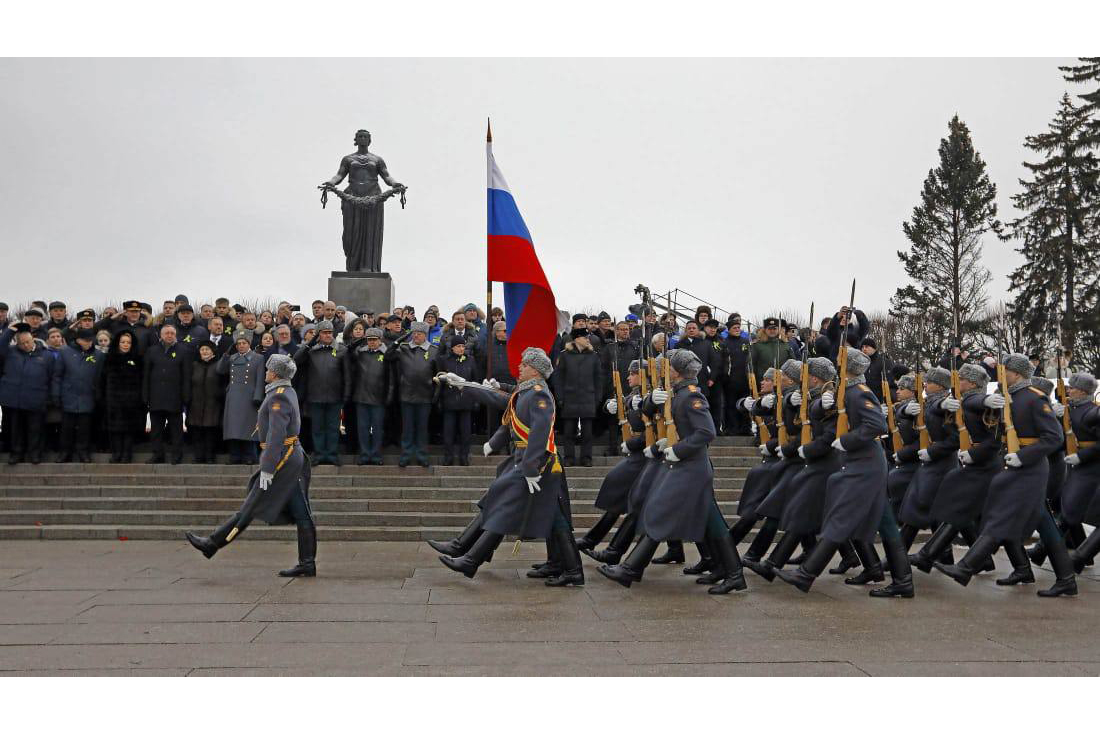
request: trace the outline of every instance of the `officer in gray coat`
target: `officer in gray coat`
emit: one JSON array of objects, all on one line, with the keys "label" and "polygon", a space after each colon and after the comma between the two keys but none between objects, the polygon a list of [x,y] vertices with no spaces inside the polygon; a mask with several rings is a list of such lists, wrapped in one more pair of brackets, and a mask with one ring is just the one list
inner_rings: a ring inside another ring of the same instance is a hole
[{"label": "officer in gray coat", "polygon": [[845,409],[850,424],[848,432],[834,439],[832,446],[840,455],[841,468],[829,477],[826,484],[820,540],[800,566],[791,571],[779,570],[775,575],[804,592],[808,590],[842,544],[851,541],[867,568],[867,548],[874,539],[884,512],[886,501],[887,462],[879,437],[888,432],[878,399],[867,385],[864,375],[871,361],[861,351],[845,346],[848,350],[845,394]]},{"label": "officer in gray coat", "polygon": [[291,382],[296,370],[295,362],[287,355],[272,355],[267,361],[265,397],[257,415],[257,431],[261,438],[259,468],[250,478],[246,498],[240,510],[207,537],[186,533],[187,540],[206,557],[210,558],[237,537],[257,517],[272,525],[297,524],[298,565],[279,572],[280,577],[316,576],[316,530],[309,501],[310,465],[299,441],[301,421],[297,396]]},{"label": "officer in gray coat", "polygon": [[561,494],[564,479],[554,440],[555,401],[547,382],[554,369],[543,349],[533,347],[524,350],[518,372],[519,383],[511,394],[469,382],[457,375],[447,374],[439,376],[455,387],[476,389],[479,400],[505,412],[501,425],[482,449],[485,456],[503,450],[512,442],[514,446],[513,454],[502,464],[501,471],[479,503],[481,512],[478,527],[460,539],[462,555],[455,557],[443,555],[439,558],[444,565],[471,578],[501,542],[505,534],[514,534],[524,538],[551,538],[562,569],[561,575],[545,580],[547,586],[582,586],[584,582],[580,556],[564,509]]},{"label": "officer in gray coat", "polygon": [[223,439],[229,442],[230,464],[255,463],[255,451],[257,410],[264,397],[264,364],[262,356],[250,348],[250,339],[245,331],[235,333],[234,349],[225,353],[218,363],[216,370],[218,374],[228,377],[223,410]]},{"label": "officer in gray coat", "polygon": [[674,391],[655,390],[646,397],[641,410],[650,417],[656,416],[671,399],[671,411],[679,439],[676,443],[662,446],[659,440],[648,452],[660,450],[664,457],[663,476],[656,479],[646,501],[639,525],[642,536],[631,552],[620,564],[599,566],[598,572],[626,587],[637,581],[662,541],[681,539],[706,542],[716,565],[721,569],[708,593],[723,594],[746,588],[742,567],[726,523],[717,505],[713,489],[713,467],[708,456],[708,447],[716,433],[709,406],[696,378],[703,363],[696,354],[685,348],[669,352],[667,362]]}]

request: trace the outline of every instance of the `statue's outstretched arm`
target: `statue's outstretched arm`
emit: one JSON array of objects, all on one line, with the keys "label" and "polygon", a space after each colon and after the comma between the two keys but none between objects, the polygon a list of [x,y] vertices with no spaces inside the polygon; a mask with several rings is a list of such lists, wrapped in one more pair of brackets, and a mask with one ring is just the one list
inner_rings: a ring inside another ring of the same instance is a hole
[{"label": "statue's outstretched arm", "polygon": [[385,162],[380,156],[378,159],[378,173],[380,178],[391,187],[396,188],[404,188],[404,185],[393,179],[389,172]]},{"label": "statue's outstretched arm", "polygon": [[347,162],[347,158],[342,159],[337,173],[325,183],[334,187],[339,184],[349,173],[349,167]]}]

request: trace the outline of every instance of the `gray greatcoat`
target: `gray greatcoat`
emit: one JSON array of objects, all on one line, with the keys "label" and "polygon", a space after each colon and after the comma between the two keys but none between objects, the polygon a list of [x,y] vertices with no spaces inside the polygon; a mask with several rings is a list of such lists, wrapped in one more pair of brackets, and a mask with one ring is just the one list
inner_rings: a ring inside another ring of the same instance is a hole
[{"label": "gray greatcoat", "polygon": [[924,420],[931,441],[928,450],[931,461],[921,462],[902,501],[900,520],[911,527],[928,528],[934,523],[931,517],[931,508],[943,480],[947,473],[958,466],[959,435],[953,419],[942,408],[942,401],[951,394],[944,391],[925,398]]},{"label": "gray greatcoat", "polygon": [[837,451],[831,446],[836,437],[837,411],[832,408],[825,410],[820,398],[816,398],[811,404],[808,411],[812,430],[812,440],[801,447],[805,458],[805,465],[789,479],[787,500],[780,518],[780,528],[786,533],[792,533],[799,536],[818,533],[821,527],[825,504],[825,487],[830,476],[840,469],[840,458]]},{"label": "gray greatcoat", "polygon": [[962,404],[965,424],[972,441],[969,453],[974,463],[957,466],[945,476],[931,508],[930,515],[935,523],[948,523],[956,527],[966,527],[976,522],[986,500],[991,481],[1002,468],[1001,437],[996,420],[991,428],[985,420],[989,410],[984,406],[985,392],[981,389],[963,397]]},{"label": "gray greatcoat", "polygon": [[228,440],[259,440],[257,433],[257,408],[264,399],[264,383],[265,369],[263,356],[253,350],[241,355],[234,349],[225,354],[219,361],[217,367],[218,374],[228,377],[223,412],[223,439]]},{"label": "gray greatcoat", "polygon": [[889,431],[878,400],[865,383],[861,382],[846,387],[845,406],[850,424],[849,431],[839,439],[845,451],[839,453],[842,468],[828,478],[825,490],[825,504],[821,530],[821,535],[829,541],[840,543],[850,540],[873,542],[885,509],[886,495],[887,464],[880,437]]},{"label": "gray greatcoat", "polygon": [[[645,468],[648,461],[644,455],[645,443],[644,424],[640,408],[636,410],[629,407],[625,412],[625,417],[634,433],[632,438],[625,441],[629,454],[615,465],[604,478],[594,504],[598,509],[617,514],[622,514],[627,511],[628,499],[631,489]],[[640,390],[636,388],[623,399],[629,404],[634,396],[639,394]]]},{"label": "gray greatcoat", "polygon": [[[274,525],[295,524],[287,507],[295,491],[301,491],[308,502],[308,492],[311,475],[309,463],[298,439],[301,425],[300,411],[296,393],[287,380],[270,384],[257,415],[258,436],[262,439],[258,470],[249,479],[249,492],[241,511],[241,516],[256,517]],[[274,474],[270,485],[266,491],[261,491],[258,485],[260,471]]]},{"label": "gray greatcoat", "polygon": [[1069,407],[1072,427],[1079,444],[1077,455],[1081,463],[1068,469],[1066,481],[1061,494],[1061,514],[1064,520],[1071,525],[1083,522],[1088,508],[1100,487],[1100,446],[1097,441],[1100,437],[1100,406],[1092,402],[1086,402]]},{"label": "gray greatcoat", "polygon": [[[782,517],[787,502],[791,495],[791,481],[804,466],[804,461],[796,455],[800,442],[800,426],[795,427],[798,423],[800,407],[791,404],[790,397],[798,387],[790,387],[784,392],[782,409],[784,425],[788,427],[789,435],[788,441],[781,446],[778,439],[778,431],[774,424],[771,428],[772,438],[767,445],[773,455],[777,449],[781,452],[781,459],[771,475],[769,484],[764,484],[754,491],[762,495],[756,502],[755,512],[757,516],[778,519]],[[753,411],[760,416],[775,415],[775,409],[766,409],[758,402]]]}]

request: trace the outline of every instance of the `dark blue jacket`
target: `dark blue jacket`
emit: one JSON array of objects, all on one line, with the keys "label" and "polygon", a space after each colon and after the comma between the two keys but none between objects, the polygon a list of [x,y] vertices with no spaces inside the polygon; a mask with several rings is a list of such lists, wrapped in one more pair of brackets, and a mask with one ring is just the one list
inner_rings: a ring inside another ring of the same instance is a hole
[{"label": "dark blue jacket", "polygon": [[65,413],[92,413],[94,409],[97,384],[106,356],[98,352],[94,346],[86,352],[81,350],[77,345],[63,347],[59,351],[51,390],[54,402],[60,404]]},{"label": "dark blue jacket", "polygon": [[39,411],[46,410],[55,368],[55,356],[41,343],[36,344],[34,350],[28,354],[10,343],[15,336],[13,330],[5,329],[0,335],[0,394],[0,406],[11,409]]}]

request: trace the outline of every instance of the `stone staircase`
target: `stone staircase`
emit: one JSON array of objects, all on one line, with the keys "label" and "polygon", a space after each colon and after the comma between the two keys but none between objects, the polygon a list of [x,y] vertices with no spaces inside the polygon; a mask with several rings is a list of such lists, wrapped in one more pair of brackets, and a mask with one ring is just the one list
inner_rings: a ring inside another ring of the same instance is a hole
[{"label": "stone staircase", "polygon": [[[243,466],[182,464],[177,466],[144,464],[147,455],[136,455],[133,465],[107,464],[108,455],[100,454],[93,464],[0,465],[0,539],[87,539],[176,540],[187,530],[208,531],[239,507],[251,468]],[[471,467],[442,466],[438,447],[432,447],[432,467],[397,468],[395,452],[386,454],[387,466],[354,466],[354,456],[343,456],[343,467],[314,467],[310,494],[321,540],[411,541],[454,537],[476,512],[475,504],[494,476],[500,457],[471,457]],[[748,438],[718,438],[709,451],[715,467],[715,488],[723,513],[732,518],[747,471],[758,462],[756,448]],[[592,506],[604,475],[619,458],[596,456],[593,467],[567,468],[575,526],[580,530],[590,527],[601,514]],[[256,521],[242,538],[292,540],[294,527],[271,527]]]}]

